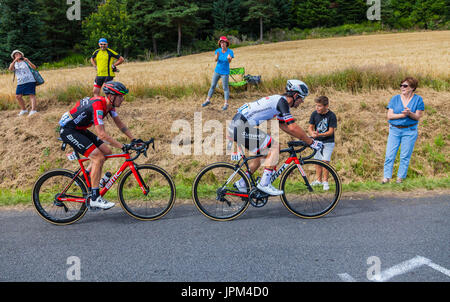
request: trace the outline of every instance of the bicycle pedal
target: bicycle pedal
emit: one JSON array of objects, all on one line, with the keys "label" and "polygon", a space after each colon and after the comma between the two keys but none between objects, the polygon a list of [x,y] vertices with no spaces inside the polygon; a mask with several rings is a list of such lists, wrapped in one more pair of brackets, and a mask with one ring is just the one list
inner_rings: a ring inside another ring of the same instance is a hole
[{"label": "bicycle pedal", "polygon": [[89,206],[89,210],[95,212],[102,210],[101,208],[97,207],[93,207]]}]

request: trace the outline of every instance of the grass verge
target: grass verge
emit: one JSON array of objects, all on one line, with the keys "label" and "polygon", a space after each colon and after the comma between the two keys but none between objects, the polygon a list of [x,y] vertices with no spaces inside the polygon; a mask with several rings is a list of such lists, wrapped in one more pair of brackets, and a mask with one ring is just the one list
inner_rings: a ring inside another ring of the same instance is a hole
[{"label": "grass verge", "polygon": [[[450,189],[450,177],[440,178],[427,178],[424,177],[420,178],[406,179],[403,183],[398,184],[394,181],[388,184],[382,184],[376,181],[358,182],[344,184],[343,187],[344,199],[345,197],[345,193],[354,192],[352,193],[377,192],[381,192],[386,193],[390,192],[394,193],[407,192],[413,192],[414,190],[423,189],[431,191],[442,189]],[[0,206],[10,206],[31,204],[31,189],[23,190],[0,189]],[[193,187],[189,184],[180,184],[176,186],[178,200],[192,200],[191,191]],[[112,193],[111,198],[117,197],[114,189]]]}]

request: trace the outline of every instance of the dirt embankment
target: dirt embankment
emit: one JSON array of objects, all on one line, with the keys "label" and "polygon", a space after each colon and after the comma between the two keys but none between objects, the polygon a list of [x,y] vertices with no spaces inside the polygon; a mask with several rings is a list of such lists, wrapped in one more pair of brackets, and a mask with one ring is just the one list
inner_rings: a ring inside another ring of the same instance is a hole
[{"label": "dirt embankment", "polygon": [[[148,159],[141,157],[138,162],[150,162],[160,165],[176,178],[176,182],[190,182],[203,165],[216,161],[229,159],[228,155],[211,154],[211,150],[224,154],[227,142],[213,139],[213,133],[225,138],[226,122],[231,120],[237,108],[246,102],[257,99],[263,95],[246,93],[232,94],[229,109],[225,112],[221,111],[223,100],[221,95],[217,94],[213,100],[213,104],[203,109],[200,105],[204,100],[204,96],[173,100],[158,98],[139,100],[124,103],[118,110],[120,116],[136,136],[144,139],[156,137],[156,151],[150,151]],[[367,180],[376,180],[381,179],[385,147],[388,131],[385,107],[392,96],[399,92],[382,90],[355,95],[332,91],[326,93],[331,101],[330,109],[334,111],[338,118],[338,128],[336,134],[336,147],[333,155],[332,162],[345,182]],[[18,110],[0,111],[0,188],[30,188],[38,176],[48,169],[61,167],[76,169],[76,163],[67,161],[65,153],[69,153],[70,147],[64,153],[60,149],[57,130],[59,117],[72,106],[45,103],[39,103],[39,113],[31,117],[25,116],[17,117]],[[410,166],[411,173],[427,176],[446,177],[446,171],[438,168],[428,153],[427,144],[433,147],[439,135],[445,144],[435,148],[444,155],[448,163],[449,149],[449,136],[446,130],[450,127],[446,108],[446,104],[450,98],[450,93],[423,89],[418,92],[424,99],[426,110],[424,118],[420,121],[419,136]],[[301,126],[306,128],[310,115],[314,109],[313,99],[318,95],[311,95],[299,108],[292,111]],[[106,123],[107,131],[125,143],[125,137],[109,119]],[[116,169],[121,162],[117,160],[112,160],[105,163],[106,169]],[[287,135],[280,132],[280,140],[282,144],[291,138]],[[177,145],[175,140],[184,142],[184,149]],[[268,123],[269,132],[273,125]]]}]

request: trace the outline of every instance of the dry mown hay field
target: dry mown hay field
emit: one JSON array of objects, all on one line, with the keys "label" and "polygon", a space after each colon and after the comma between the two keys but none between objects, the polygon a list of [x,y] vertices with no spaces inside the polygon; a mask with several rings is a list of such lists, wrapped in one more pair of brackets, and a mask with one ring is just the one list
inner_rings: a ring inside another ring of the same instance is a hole
[{"label": "dry mown hay field", "polygon": [[[263,76],[264,81],[280,75],[287,77],[300,74],[327,74],[350,67],[360,67],[374,68],[378,66],[396,66],[414,74],[424,74],[439,78],[449,78],[449,51],[450,31],[436,31],[432,32],[423,32],[369,35],[293,41],[244,47],[234,49],[235,57],[232,63],[232,67],[245,67],[246,73]],[[143,86],[175,86],[209,82],[215,66],[212,51],[210,52],[159,61],[122,64],[116,79],[124,82],[132,89]],[[91,67],[83,67],[63,70],[44,70],[42,74],[47,83],[39,88],[39,92],[44,93],[66,86],[92,84],[95,76],[95,69]],[[7,98],[13,100],[15,89],[11,74],[0,75],[0,98]]]},{"label": "dry mown hay field", "polygon": [[[450,31],[375,35],[328,39],[306,40],[239,48],[235,50],[236,57],[232,66],[244,66],[250,74],[261,74],[266,78],[282,73],[288,75],[301,69],[313,73],[329,72],[356,65],[396,64],[414,73],[426,73],[439,77],[448,77],[448,44]],[[139,162],[152,162],[161,166],[174,176],[177,184],[189,184],[202,166],[215,161],[228,160],[228,156],[206,155],[173,155],[171,148],[172,139],[180,133],[170,131],[174,120],[187,120],[193,129],[193,120],[195,112],[201,112],[203,121],[214,120],[221,122],[225,130],[225,121],[230,120],[240,105],[263,96],[257,91],[235,93],[232,89],[230,107],[226,113],[221,112],[222,97],[219,93],[215,95],[212,106],[202,109],[200,105],[206,95],[192,96],[181,99],[169,99],[162,97],[139,99],[125,103],[118,111],[122,118],[136,135],[143,138],[156,137],[156,152],[149,152],[149,159],[141,158]],[[329,89],[326,93],[332,102],[330,108],[338,116],[338,128],[336,134],[336,146],[331,162],[338,170],[345,183],[369,180],[379,180],[382,176],[385,146],[388,132],[385,107],[390,99],[399,90],[375,90],[357,94]],[[17,116],[17,110],[0,111],[0,188],[30,188],[38,175],[48,169],[57,167],[76,168],[72,162],[68,162],[57,140],[57,123],[60,117],[71,105],[40,101],[39,114],[29,118]],[[426,112],[419,128],[419,137],[412,158],[409,172],[411,176],[448,177],[449,149],[449,123],[447,106],[450,99],[450,91],[438,92],[428,88],[420,88],[417,93],[424,97]],[[131,86],[146,82],[157,85],[174,85],[180,83],[203,81],[211,76],[214,65],[211,53],[206,53],[161,61],[145,63],[129,63],[121,66],[121,72],[117,79],[127,83]],[[76,68],[74,69],[43,71],[47,83],[38,89],[47,89],[72,82],[91,82],[95,76],[92,68]],[[292,112],[302,127],[306,127],[310,115],[314,109],[313,99],[318,95],[313,93],[302,106]],[[10,95],[14,90],[10,76],[2,75],[0,79],[0,95]],[[124,142],[124,136],[116,130],[111,121],[107,121],[107,129],[116,137],[120,137]],[[106,162],[106,169],[117,168],[118,162]],[[283,133],[280,138],[282,144],[290,139]]]}]

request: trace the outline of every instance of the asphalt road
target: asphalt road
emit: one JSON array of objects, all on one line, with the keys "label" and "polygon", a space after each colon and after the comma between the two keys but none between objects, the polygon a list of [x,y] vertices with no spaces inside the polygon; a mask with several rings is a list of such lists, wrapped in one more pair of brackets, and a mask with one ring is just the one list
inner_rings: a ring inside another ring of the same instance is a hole
[{"label": "asphalt road", "polygon": [[251,207],[238,219],[228,222],[215,222],[201,215],[193,205],[175,205],[169,214],[159,220],[151,222],[142,222],[129,217],[120,207],[100,212],[89,212],[77,223],[67,226],[54,226],[41,219],[33,210],[15,211],[0,211],[0,281],[145,281],[184,282],[294,282],[327,281],[331,282],[354,281],[374,282],[373,275],[380,281],[403,281],[450,282],[450,277],[450,194],[418,197],[376,197],[354,198],[344,197],[334,211],[323,218],[312,220],[298,218],[292,214],[275,198],[262,208]]}]

